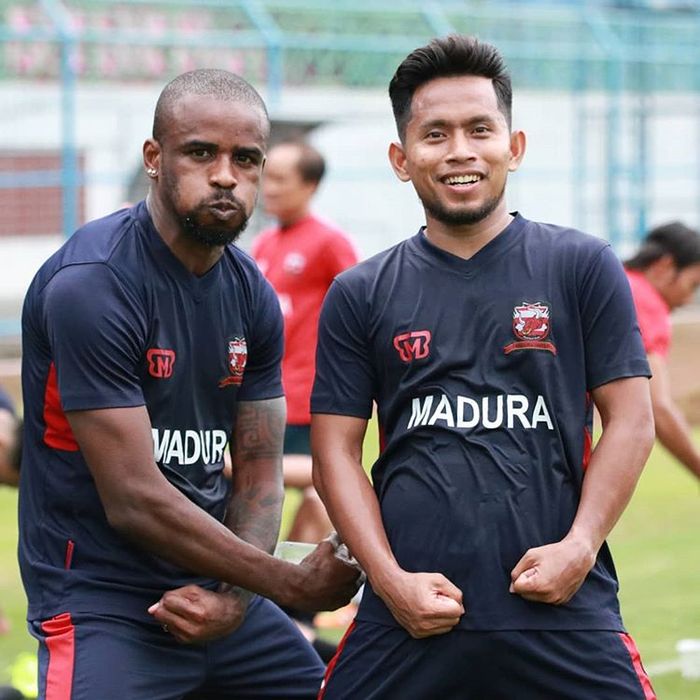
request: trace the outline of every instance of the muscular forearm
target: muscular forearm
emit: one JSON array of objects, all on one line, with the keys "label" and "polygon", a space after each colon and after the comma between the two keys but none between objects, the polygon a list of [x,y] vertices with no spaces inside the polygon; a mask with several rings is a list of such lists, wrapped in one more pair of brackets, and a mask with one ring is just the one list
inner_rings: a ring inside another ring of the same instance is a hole
[{"label": "muscular forearm", "polygon": [[286,410],[283,403],[275,404],[268,402],[246,402],[240,406],[231,442],[232,474],[232,494],[225,522],[227,527],[239,537],[271,554],[278,540],[284,494],[282,471],[282,446],[285,427]]},{"label": "muscular forearm", "polygon": [[654,416],[656,428],[656,434],[661,444],[693,474],[700,479],[700,453],[693,442],[689,427],[678,407],[674,404],[654,405]]},{"label": "muscular forearm", "polygon": [[263,483],[250,484],[245,488],[237,489],[231,500],[225,522],[226,527],[236,534],[239,538],[248,542],[269,553],[273,552],[279,536],[284,491],[281,482],[272,481]]},{"label": "muscular forearm", "polygon": [[[194,503],[169,482],[153,460],[153,445],[150,422],[144,407],[68,413],[68,417],[83,454],[91,469],[108,520],[113,527],[140,548],[146,549],[178,566],[197,574],[242,587],[286,604],[286,595],[303,586],[302,572],[292,565],[275,559],[258,547],[246,542]],[[260,460],[270,460],[270,454],[256,442],[254,435],[263,436],[273,428],[278,435],[284,426],[284,399],[241,403],[236,423],[237,447],[242,462],[251,468],[241,470],[251,485],[243,490],[250,492],[257,480],[250,475]],[[279,438],[269,450],[280,459],[281,443]],[[260,484],[266,484],[266,475],[260,474]],[[286,577],[290,585],[282,586]],[[257,493],[266,493],[264,487]]]},{"label": "muscular forearm", "polygon": [[[251,544],[199,508],[163,479],[160,488],[143,490],[140,496],[134,493],[129,506],[122,506],[120,516],[110,518],[111,525],[139,547],[146,549],[175,564],[202,576],[207,576],[255,592],[284,604],[288,603],[288,594],[293,591],[300,573],[294,565],[274,558],[262,550],[257,543]],[[260,535],[248,533],[251,541]],[[288,585],[282,585],[286,578]]]}]

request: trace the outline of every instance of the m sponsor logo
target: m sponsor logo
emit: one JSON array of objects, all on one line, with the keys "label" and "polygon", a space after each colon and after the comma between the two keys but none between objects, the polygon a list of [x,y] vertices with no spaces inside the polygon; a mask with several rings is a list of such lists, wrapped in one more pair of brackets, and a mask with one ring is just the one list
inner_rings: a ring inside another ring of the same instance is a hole
[{"label": "m sponsor logo", "polygon": [[151,376],[160,379],[166,379],[172,376],[174,366],[176,357],[175,351],[167,349],[153,348],[147,351],[146,356],[148,363],[148,371]]},{"label": "m sponsor logo", "polygon": [[197,463],[205,464],[215,464],[222,461],[225,448],[228,442],[227,432],[223,430],[191,430],[161,429],[153,428],[152,433],[154,448],[154,458],[156,462],[167,465],[174,463],[185,466]]},{"label": "m sponsor logo", "polygon": [[517,350],[544,350],[556,355],[557,351],[555,345],[547,339],[551,331],[550,308],[548,304],[541,302],[530,303],[525,302],[513,308],[512,329],[515,336],[518,340],[509,344],[504,347],[505,354],[509,354]]},{"label": "m sponsor logo", "polygon": [[424,359],[428,357],[430,353],[430,343],[432,338],[430,330],[423,330],[419,331],[412,331],[400,334],[394,337],[393,342],[393,346],[397,351],[402,362],[408,363],[414,360]]},{"label": "m sponsor logo", "polygon": [[236,337],[228,342],[228,359],[227,364],[230,375],[220,380],[218,387],[221,388],[231,385],[239,385],[242,383],[247,360],[247,346],[245,337]]},{"label": "m sponsor logo", "polygon": [[527,430],[536,429],[541,426],[554,431],[553,421],[543,396],[539,395],[533,401],[523,394],[501,394],[474,398],[474,397],[459,395],[454,398],[441,394],[412,399],[411,415],[407,425],[407,430],[421,426],[439,425],[453,428],[466,429],[481,427],[488,429],[504,428],[509,429],[522,428]]}]

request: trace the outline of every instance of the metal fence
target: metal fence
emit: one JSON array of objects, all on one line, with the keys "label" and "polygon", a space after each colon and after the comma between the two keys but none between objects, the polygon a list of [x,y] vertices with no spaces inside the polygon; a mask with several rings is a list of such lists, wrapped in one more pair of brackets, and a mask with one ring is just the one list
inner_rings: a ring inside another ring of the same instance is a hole
[{"label": "metal fence", "polygon": [[[91,186],[81,166],[77,135],[76,105],[78,86],[105,84],[161,85],[169,78],[190,68],[214,66],[233,69],[264,89],[273,119],[286,91],[300,86],[310,88],[385,89],[396,65],[410,51],[433,36],[455,31],[475,34],[500,46],[511,68],[516,89],[565,94],[575,106],[570,124],[572,149],[566,162],[539,176],[558,179],[565,168],[570,179],[576,226],[587,229],[592,211],[602,212],[604,234],[615,244],[638,237],[646,228],[660,197],[679,195],[678,210],[700,220],[700,64],[700,2],[518,2],[433,0],[393,2],[389,0],[218,0],[73,0],[63,3],[58,0],[0,0],[0,84],[37,84],[57,87],[60,104],[60,168],[0,167],[0,190],[17,190],[60,189],[60,229],[67,236],[82,222],[83,187]],[[659,129],[680,110],[693,135],[686,152],[663,166],[664,187],[655,186],[659,175]],[[680,102],[664,100],[658,96],[679,96]]]}]

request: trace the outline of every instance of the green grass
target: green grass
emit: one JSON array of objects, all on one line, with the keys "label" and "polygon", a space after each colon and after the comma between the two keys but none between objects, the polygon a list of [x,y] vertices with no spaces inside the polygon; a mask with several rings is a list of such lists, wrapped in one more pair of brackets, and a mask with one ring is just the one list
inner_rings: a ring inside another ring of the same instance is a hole
[{"label": "green grass", "polygon": [[[697,540],[700,536],[700,490],[697,483],[658,446],[651,457],[633,500],[610,539],[620,579],[622,610],[629,631],[635,639],[647,668],[676,657],[675,642],[684,637],[700,638],[700,569]],[[0,486],[0,605],[12,624],[11,634],[0,638],[0,682],[5,668],[19,652],[34,650],[34,643],[26,631],[24,620],[25,601],[16,564],[16,491]],[[700,700],[700,683],[683,680],[678,671],[651,677],[658,695],[663,700]],[[372,426],[366,445],[366,462],[370,462],[376,452],[375,430]],[[285,510],[285,524],[289,519],[291,503]]]}]

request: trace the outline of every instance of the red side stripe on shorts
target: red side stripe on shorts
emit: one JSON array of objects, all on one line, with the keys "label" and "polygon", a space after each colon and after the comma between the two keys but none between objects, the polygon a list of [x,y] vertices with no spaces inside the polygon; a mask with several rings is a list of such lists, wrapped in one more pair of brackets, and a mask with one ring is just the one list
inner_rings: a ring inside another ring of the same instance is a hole
[{"label": "red side stripe on shorts", "polygon": [[355,627],[355,622],[353,621],[349,626],[338,645],[337,650],[335,654],[328,664],[317,698],[317,700],[323,700],[327,683],[342,652],[345,644],[348,637]]},{"label": "red side stripe on shorts", "polygon": [[644,696],[645,700],[658,700],[654,691],[649,678],[643,666],[639,652],[636,645],[631,636],[625,633],[620,633],[621,638],[630,655],[634,669],[644,692]]},{"label": "red side stripe on shorts", "polygon": [[46,636],[45,641],[48,652],[49,659],[46,677],[46,689],[45,700],[71,700],[75,650],[75,633],[70,614],[65,612],[41,624],[41,628]]},{"label": "red side stripe on shorts", "polygon": [[78,451],[79,447],[75,439],[70,426],[61,405],[61,401],[57,381],[56,365],[52,362],[50,366],[45,389],[43,414],[45,426],[44,437],[45,444],[55,449],[67,451]]}]

